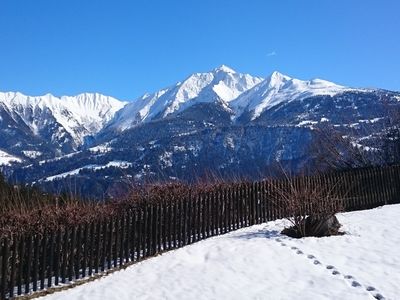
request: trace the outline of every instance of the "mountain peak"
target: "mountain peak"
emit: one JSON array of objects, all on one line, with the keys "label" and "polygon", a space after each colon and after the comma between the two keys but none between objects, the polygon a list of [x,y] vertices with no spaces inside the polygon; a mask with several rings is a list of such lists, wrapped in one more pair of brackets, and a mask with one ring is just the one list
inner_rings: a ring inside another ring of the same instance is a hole
[{"label": "mountain peak", "polygon": [[218,67],[213,70],[213,72],[219,72],[232,73],[236,73],[236,71],[229,67],[225,65],[222,65]]},{"label": "mountain peak", "polygon": [[289,80],[292,78],[288,76],[281,73],[277,71],[275,71],[269,76],[271,82],[272,81],[278,81]]}]

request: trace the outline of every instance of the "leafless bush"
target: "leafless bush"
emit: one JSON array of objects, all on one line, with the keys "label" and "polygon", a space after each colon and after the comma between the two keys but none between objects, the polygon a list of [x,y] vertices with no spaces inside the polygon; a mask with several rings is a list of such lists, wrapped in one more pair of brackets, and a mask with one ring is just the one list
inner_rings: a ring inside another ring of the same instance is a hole
[{"label": "leafless bush", "polygon": [[282,232],[293,237],[318,236],[331,235],[338,234],[338,230],[340,226],[337,222],[335,214],[343,210],[343,198],[339,193],[340,186],[338,182],[329,184],[316,177],[290,177],[285,174],[286,180],[277,182],[271,181],[273,188],[273,194],[272,198],[275,205],[281,209],[291,224],[291,228],[287,228]]}]

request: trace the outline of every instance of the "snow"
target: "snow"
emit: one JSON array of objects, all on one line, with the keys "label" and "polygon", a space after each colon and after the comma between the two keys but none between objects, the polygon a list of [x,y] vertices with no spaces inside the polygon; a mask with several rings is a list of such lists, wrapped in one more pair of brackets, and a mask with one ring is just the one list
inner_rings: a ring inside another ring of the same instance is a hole
[{"label": "snow", "polygon": [[346,234],[341,236],[318,238],[292,239],[280,234],[287,221],[279,220],[243,229],[221,236],[208,239],[147,260],[92,282],[64,291],[43,297],[44,300],[88,299],[92,300],[103,299],[293,299],[373,299],[379,295],[384,299],[398,299],[398,284],[400,280],[400,258],[397,253],[400,242],[398,217],[400,213],[400,205],[392,205],[375,209],[341,214],[338,217]]},{"label": "snow", "polygon": [[42,127],[46,126],[51,119],[45,114],[50,113],[57,123],[61,125],[73,138],[77,145],[83,144],[84,136],[93,135],[100,131],[106,123],[110,121],[116,112],[125,106],[126,102],[120,101],[114,98],[97,93],[85,93],[74,96],[68,96],[56,97],[50,94],[42,96],[29,96],[16,92],[8,92],[6,93],[0,92],[0,103],[4,104],[12,114],[14,118],[20,117],[32,131],[36,136]]},{"label": "snow", "polygon": [[110,122],[109,127],[121,131],[134,127],[142,122],[150,121],[156,118],[163,117],[180,112],[198,103],[222,103],[223,107],[229,109],[229,102],[233,100],[262,81],[264,79],[246,74],[238,73],[226,66],[222,66],[206,73],[195,73],[186,78],[185,80],[172,86],[151,94],[147,94],[133,101],[116,114],[114,120]]},{"label": "snow", "polygon": [[13,163],[17,163],[22,162],[22,159],[21,159],[6,152],[2,150],[0,150],[0,166],[8,166],[12,164]]},{"label": "snow", "polygon": [[296,125],[299,126],[313,125],[319,123],[316,121],[308,120],[304,120],[300,122]]},{"label": "snow", "polygon": [[27,157],[34,159],[41,156],[42,154],[42,152],[38,151],[30,150],[26,150],[21,152]]},{"label": "snow", "polygon": [[318,95],[328,95],[332,96],[351,89],[322,79],[314,79],[306,81],[293,78],[275,71],[266,79],[252,89],[246,92],[241,95],[231,103],[231,107],[236,113],[236,117],[239,117],[244,111],[248,111],[252,112],[252,119],[256,119],[258,117],[266,110],[283,102],[289,102],[295,100],[299,100]]},{"label": "snow", "polygon": [[95,165],[97,164],[87,165],[70,171],[48,177],[39,181],[51,181],[65,178],[69,176],[73,176],[77,175],[83,170],[93,170],[95,171],[104,169],[112,167],[124,169],[131,167],[132,165],[131,163],[124,161],[111,161],[104,165]]},{"label": "snow", "polygon": [[88,149],[91,153],[97,153],[95,154],[102,153],[106,153],[112,151],[112,147],[108,146],[111,144],[109,143],[104,143],[106,144],[97,145],[99,146],[92,147]]},{"label": "snow", "polygon": [[225,65],[222,65],[218,67],[213,70],[215,72],[219,72],[232,73],[236,73],[236,71],[229,67]]}]

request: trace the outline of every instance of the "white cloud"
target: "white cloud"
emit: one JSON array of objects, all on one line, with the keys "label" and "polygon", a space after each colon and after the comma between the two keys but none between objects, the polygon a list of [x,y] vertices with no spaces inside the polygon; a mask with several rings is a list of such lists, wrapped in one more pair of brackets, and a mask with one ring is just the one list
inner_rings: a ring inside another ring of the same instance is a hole
[{"label": "white cloud", "polygon": [[276,56],[277,55],[276,51],[273,51],[268,53],[265,55],[268,57]]}]

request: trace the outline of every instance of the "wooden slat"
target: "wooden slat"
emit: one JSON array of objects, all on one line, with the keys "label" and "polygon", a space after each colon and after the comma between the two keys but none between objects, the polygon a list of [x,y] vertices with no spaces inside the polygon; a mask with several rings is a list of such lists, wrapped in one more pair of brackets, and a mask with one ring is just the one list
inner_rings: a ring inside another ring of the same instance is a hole
[{"label": "wooden slat", "polygon": [[26,236],[26,259],[24,263],[25,267],[26,266],[24,279],[25,285],[25,293],[29,293],[30,291],[31,273],[32,253],[32,239],[30,235],[28,236]]},{"label": "wooden slat", "polygon": [[15,283],[16,275],[16,268],[18,253],[17,254],[19,241],[17,237],[18,236],[13,236],[12,241],[11,252],[12,252],[10,264],[11,269],[10,272],[9,292],[9,298],[13,298],[15,293],[14,292]]},{"label": "wooden slat", "polygon": [[89,225],[90,224],[86,223],[84,225],[84,239],[83,250],[82,269],[82,276],[83,278],[86,277],[86,270],[88,261],[89,243]]},{"label": "wooden slat", "polygon": [[4,238],[2,242],[0,240],[1,250],[1,272],[0,293],[0,299],[6,299],[7,288],[8,280],[7,281],[8,275],[8,270],[9,250],[9,240],[8,238]]},{"label": "wooden slat", "polygon": [[40,276],[39,274],[40,280],[40,288],[41,290],[45,288],[45,279],[47,264],[47,246],[48,248],[47,240],[47,236],[46,232],[45,232],[42,237],[41,242],[41,252],[39,257],[40,261]]},{"label": "wooden slat", "polygon": [[58,229],[56,239],[55,259],[55,267],[54,271],[55,281],[55,285],[57,285],[59,284],[60,272],[61,259],[62,255],[61,251],[62,233],[61,229]]},{"label": "wooden slat", "polygon": [[55,248],[55,232],[53,231],[51,231],[48,239],[49,257],[49,261],[47,271],[47,287],[51,287],[52,286],[52,282],[54,271],[54,260],[55,254],[54,256]]}]

